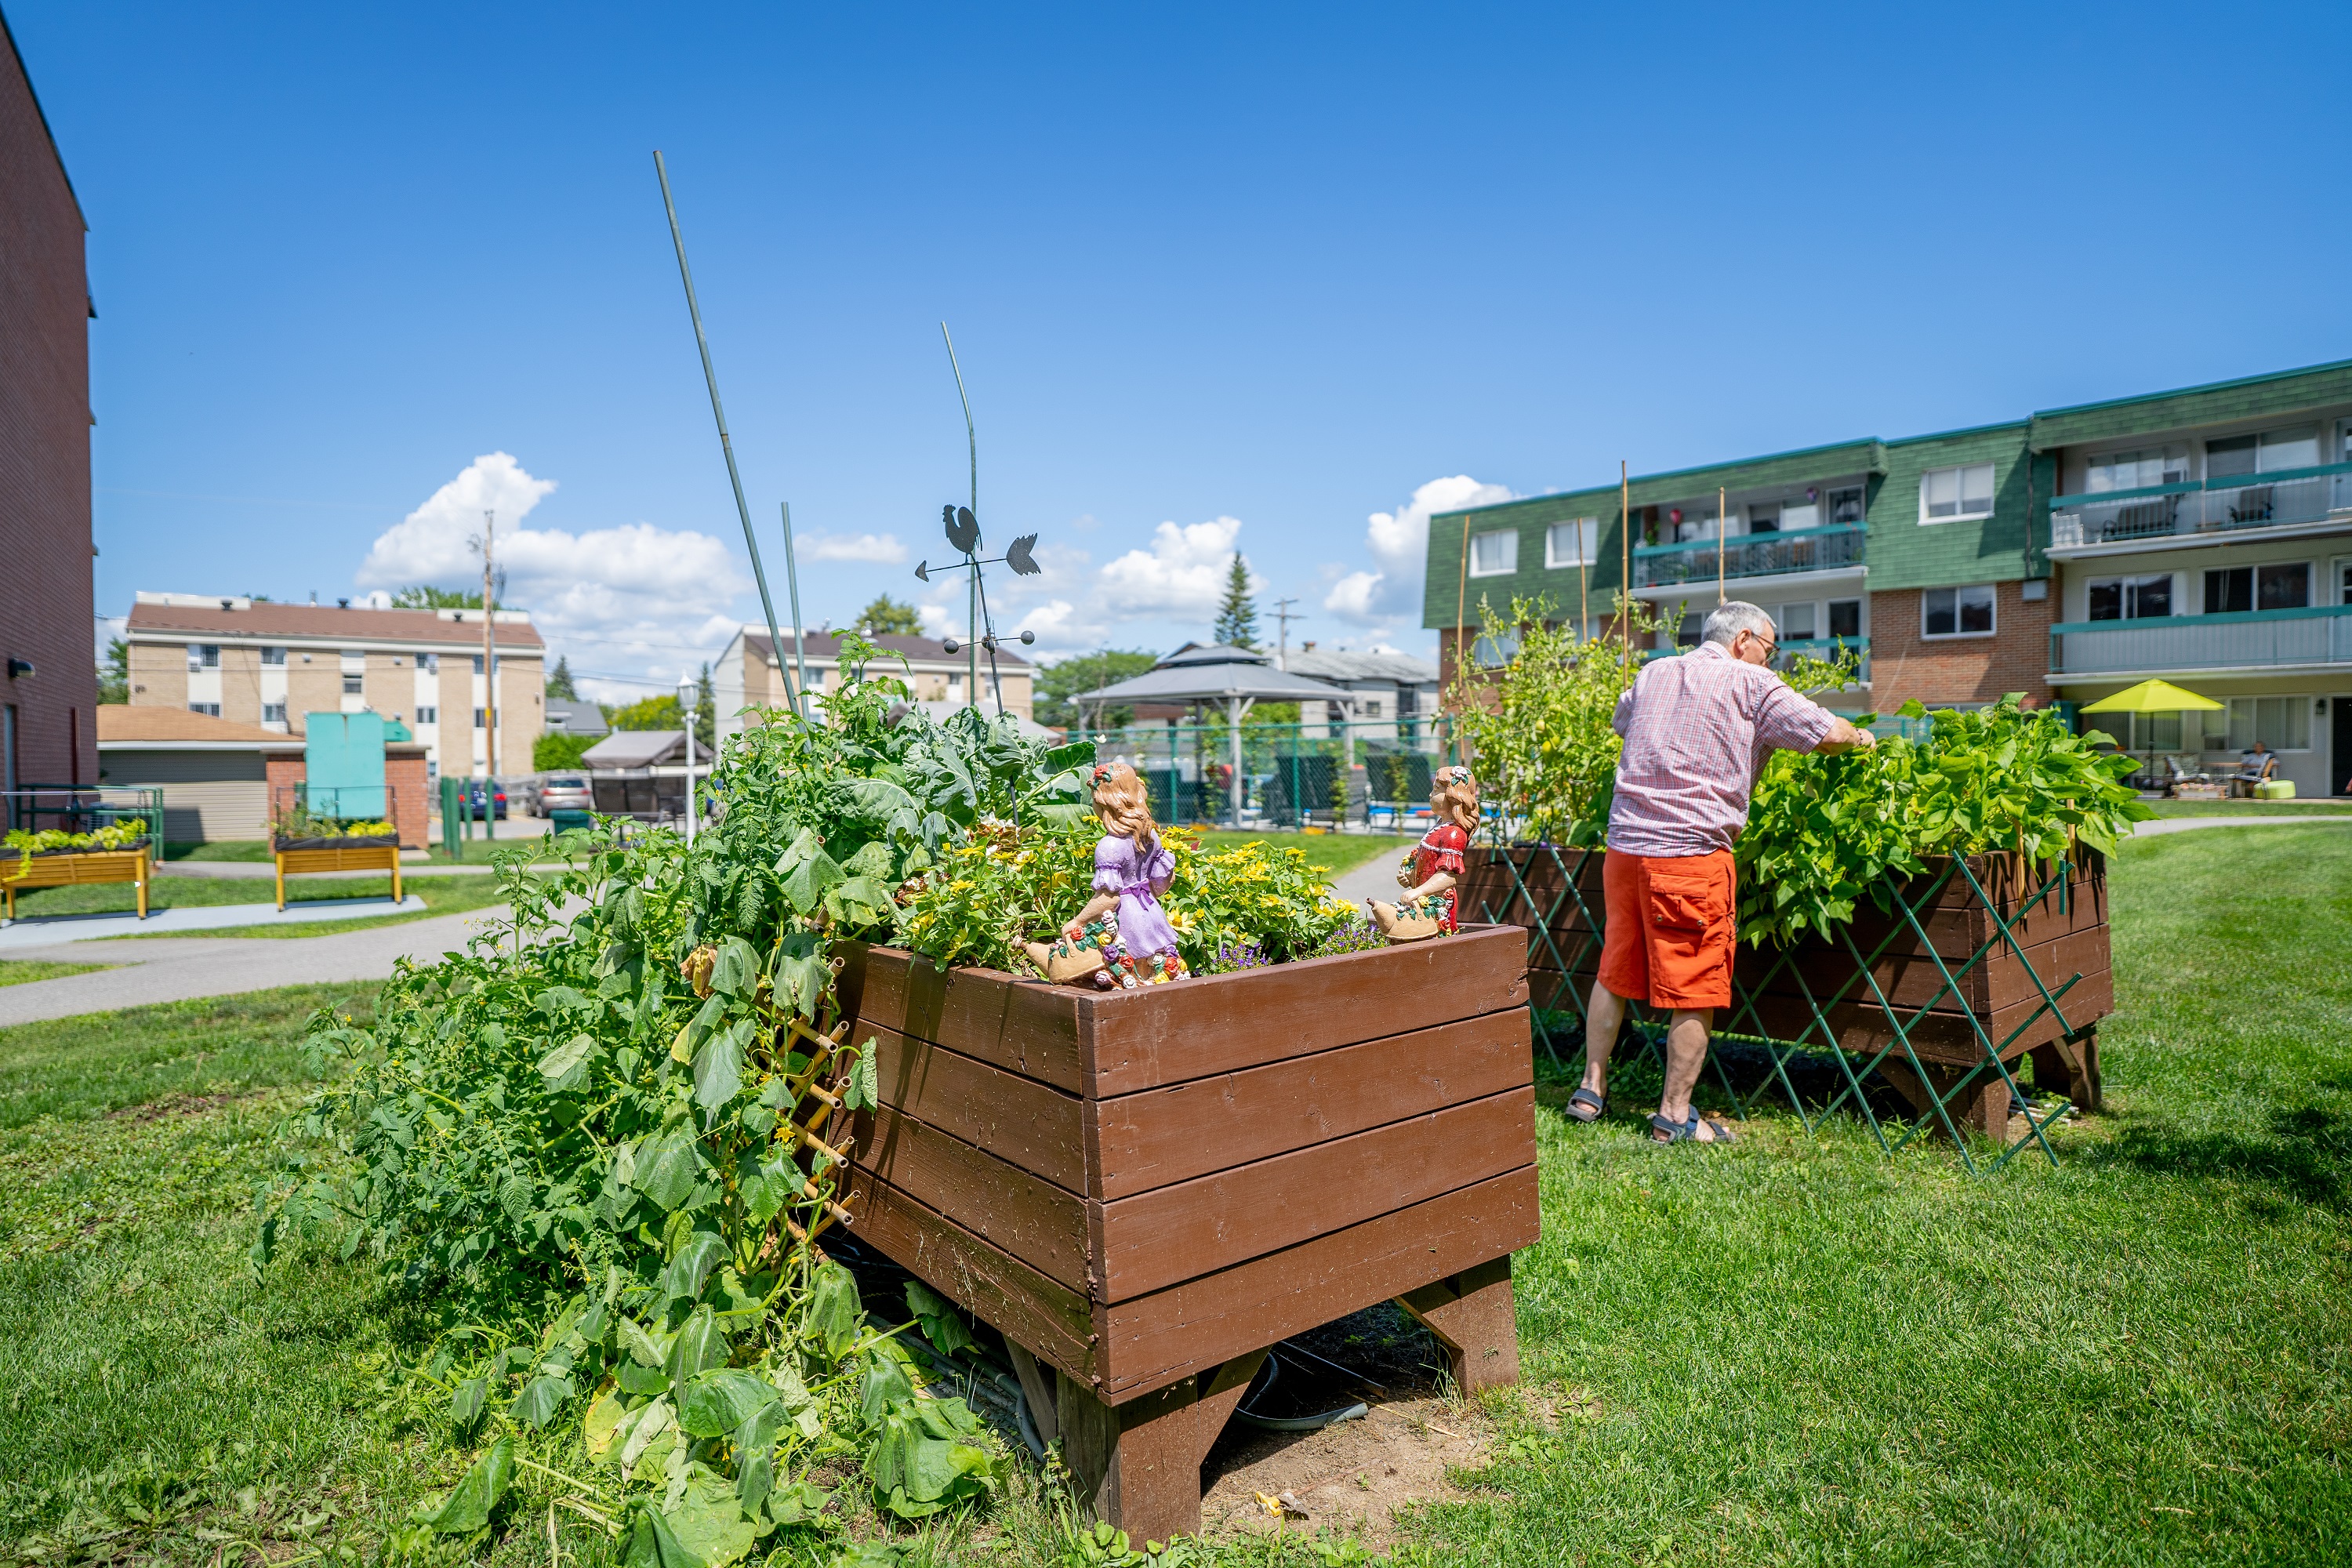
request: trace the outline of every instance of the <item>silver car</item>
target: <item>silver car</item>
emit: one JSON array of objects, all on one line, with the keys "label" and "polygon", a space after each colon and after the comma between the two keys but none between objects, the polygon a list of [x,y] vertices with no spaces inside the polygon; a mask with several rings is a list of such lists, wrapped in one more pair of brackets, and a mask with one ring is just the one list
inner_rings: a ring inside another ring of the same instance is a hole
[{"label": "silver car", "polygon": [[541,784],[537,807],[538,815],[544,816],[559,810],[586,811],[593,809],[593,799],[589,783],[585,776],[574,774],[549,775]]}]

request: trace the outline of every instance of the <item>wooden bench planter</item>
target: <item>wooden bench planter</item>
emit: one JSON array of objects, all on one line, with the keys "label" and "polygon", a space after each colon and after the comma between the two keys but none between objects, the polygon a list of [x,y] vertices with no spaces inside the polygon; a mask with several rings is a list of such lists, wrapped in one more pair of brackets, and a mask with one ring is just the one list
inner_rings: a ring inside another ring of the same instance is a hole
[{"label": "wooden bench planter", "polygon": [[849,1206],[856,1235],[1005,1334],[1035,1410],[1054,1426],[1096,1514],[1141,1540],[1198,1531],[1200,1464],[1272,1343],[1391,1298],[1433,1329],[1464,1389],[1506,1384],[1518,1374],[1508,1256],[1538,1235],[1524,933],[1487,927],[1437,941],[1103,994],[974,968],[946,971],[900,950],[847,945],[840,991],[858,1043],[876,1042],[882,1106],[857,1118]]},{"label": "wooden bench planter", "polygon": [[287,906],[286,881],[287,877],[331,871],[367,870],[389,872],[392,885],[391,900],[395,907],[403,901],[400,848],[396,841],[352,847],[282,848],[275,850],[277,906],[281,912]]},{"label": "wooden bench planter", "polygon": [[[2100,1097],[2095,1025],[2114,1008],[2105,859],[2085,850],[2057,889],[2043,890],[2044,869],[2003,854],[1969,857],[1965,877],[1939,858],[1904,891],[1915,905],[1940,876],[1946,879],[1913,930],[1901,912],[1883,913],[1864,897],[1843,941],[1809,935],[1785,950],[1741,945],[1735,969],[1735,1006],[1717,1016],[1717,1028],[1877,1059],[1878,1068],[1924,1115],[1965,1081],[1964,1099],[1947,1107],[1988,1136],[2004,1137],[2009,1122],[2009,1085],[1987,1068],[1989,1039],[2004,1065],[2032,1056],[2036,1086],[2061,1089],[2078,1109],[2095,1111]],[[1580,1014],[1599,964],[1604,902],[1601,852],[1522,846],[1471,850],[1461,891],[1464,918],[1504,920],[1530,930],[1530,994],[1536,1006]],[[1897,1019],[1919,1069],[1915,1073],[1898,1041]],[[1865,982],[1856,958],[1870,960]]]},{"label": "wooden bench planter", "polygon": [[148,916],[152,845],[131,849],[53,852],[25,858],[14,853],[0,855],[0,894],[5,894],[5,919],[16,921],[18,892],[72,885],[135,883],[139,919]]}]

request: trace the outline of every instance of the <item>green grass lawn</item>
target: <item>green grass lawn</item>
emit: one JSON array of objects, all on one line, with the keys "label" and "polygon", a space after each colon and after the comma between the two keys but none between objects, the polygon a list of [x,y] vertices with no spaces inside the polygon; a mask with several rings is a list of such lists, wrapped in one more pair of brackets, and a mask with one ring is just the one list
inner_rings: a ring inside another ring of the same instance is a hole
[{"label": "green grass lawn", "polygon": [[[276,904],[275,879],[156,878],[150,885],[150,909]],[[99,884],[39,889],[19,895],[19,911],[24,917],[135,910],[135,890],[130,884]],[[496,902],[496,879],[486,875],[404,879],[403,892],[417,894],[432,909],[446,913]],[[358,878],[288,878],[289,903],[366,899],[388,900],[392,889],[389,876]]]},{"label": "green grass lawn", "polygon": [[[2060,1130],[2061,1170],[2020,1160],[1985,1178],[1928,1143],[1889,1160],[1846,1121],[1809,1136],[1790,1115],[1759,1114],[1730,1150],[1647,1145],[1628,1072],[1617,1113],[1594,1129],[1566,1121],[1559,1082],[1540,1094],[1545,1237],[1516,1261],[1526,1384],[1495,1404],[1503,1443],[1467,1495],[1410,1520],[1408,1552],[1423,1564],[2158,1564],[2332,1563],[2352,1551],[2352,833],[2322,825],[2206,831],[2128,844],[2114,864],[2117,1014],[2103,1026],[2109,1112]],[[256,1287],[243,1265],[268,1123],[294,1101],[300,1019],[321,1003],[363,1010],[366,989],[322,987],[0,1029],[0,1363],[12,1371],[0,1426],[0,1563],[24,1552],[211,1562],[225,1535],[301,1554],[374,1533],[463,1459],[385,1415],[377,1384],[387,1353],[416,1341],[419,1310],[357,1268],[299,1262]],[[1002,1552],[942,1539],[909,1563],[1042,1563],[1019,1511]],[[546,1563],[542,1498],[492,1553],[499,1563]],[[585,1564],[612,1560],[594,1536],[567,1529],[563,1549]]]},{"label": "green grass lawn", "polygon": [[1399,855],[1408,840],[1391,835],[1311,835],[1294,832],[1259,832],[1206,829],[1199,834],[1204,847],[1224,849],[1250,842],[1300,849],[1313,865],[1334,878],[1378,857]]},{"label": "green grass lawn", "polygon": [[2294,802],[2272,802],[2253,800],[2210,801],[2164,800],[2146,802],[2159,817],[2214,816],[2263,817],[2292,821],[2315,817],[2352,815],[2352,800]]},{"label": "green grass lawn", "polygon": [[[312,921],[295,924],[253,924],[180,931],[132,931],[100,940],[131,942],[178,937],[233,939],[299,940],[402,923],[488,907],[501,902],[496,879],[483,875],[404,879],[403,892],[421,899],[426,909],[372,916],[358,905],[350,918]],[[388,877],[319,884],[327,887],[373,886],[373,892],[338,894],[333,896],[390,899]],[[259,901],[266,904],[274,900],[274,891]],[[289,880],[289,905],[295,891]]]},{"label": "green grass lawn", "polygon": [[92,964],[28,960],[0,960],[0,986],[40,981],[89,972],[113,966],[103,964]]},{"label": "green grass lawn", "polygon": [[215,841],[197,843],[167,841],[162,858],[165,861],[267,863],[273,858],[271,846],[268,840]]}]

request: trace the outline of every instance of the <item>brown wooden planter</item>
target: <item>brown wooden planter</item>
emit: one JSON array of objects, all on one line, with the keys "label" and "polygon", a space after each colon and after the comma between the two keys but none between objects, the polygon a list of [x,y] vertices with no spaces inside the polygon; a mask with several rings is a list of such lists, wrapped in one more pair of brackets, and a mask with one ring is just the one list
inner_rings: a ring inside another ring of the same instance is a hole
[{"label": "brown wooden planter", "polygon": [[37,852],[28,858],[16,851],[0,852],[0,916],[10,921],[16,920],[16,898],[19,892],[62,886],[125,883],[135,884],[138,915],[142,921],[149,914],[149,891],[152,876],[152,840],[143,839],[130,847],[110,850],[58,850]]},{"label": "brown wooden planter", "polygon": [[[1883,913],[1865,897],[1849,928],[1854,951],[1832,939],[1807,935],[1787,952],[1742,944],[1735,970],[1735,995],[1754,1001],[1717,1017],[1723,1029],[1822,1045],[1811,1004],[1843,997],[1822,1012],[1842,1049],[1872,1057],[1895,1043],[1896,1032],[1869,984],[1857,980],[1856,956],[1877,954],[1869,976],[1906,1027],[1911,1049],[1940,1093],[1986,1060],[1979,1026],[2007,1062],[2032,1055],[2037,1084],[2062,1087],[2077,1108],[2095,1111],[2101,1095],[2095,1028],[2114,1008],[2105,859],[2089,851],[2068,868],[2063,897],[2031,901],[2045,873],[2008,855],[1971,856],[1967,865],[1991,900],[1990,910],[1962,876],[1952,876],[1919,919],[1927,942],[1897,913]],[[1593,920],[1605,912],[1601,853],[1522,847],[1473,848],[1466,858],[1461,904],[1465,918],[1497,918],[1532,930],[1541,913],[1551,942],[1530,938],[1530,992],[1538,1007],[1577,1005],[1596,977],[1601,939]],[[1966,1120],[1994,1136],[2008,1126],[2007,1088],[1989,1072],[1970,1086]],[[1897,1051],[1880,1069],[1924,1111],[1927,1091]],[[2043,1008],[2043,994],[2078,975],[2053,1012]],[[2008,922],[2023,956],[2000,936],[1992,908]],[[1519,896],[1507,860],[1516,863],[1529,896]],[[1565,873],[1575,876],[1579,898],[1563,898]],[[1957,992],[1944,987],[1947,969],[1958,978]],[[1941,874],[1948,862],[1934,860],[1927,879]]]},{"label": "brown wooden planter", "polygon": [[275,852],[277,904],[281,912],[287,905],[285,884],[289,876],[350,870],[379,870],[388,872],[392,883],[391,901],[397,907],[403,900],[400,850],[395,838],[324,848],[279,848]]},{"label": "brown wooden planter", "polygon": [[1271,1343],[1391,1298],[1433,1329],[1465,1390],[1514,1382],[1518,1363],[1507,1258],[1538,1236],[1531,1058],[1522,933],[1489,926],[1427,942],[1100,994],[975,968],[947,971],[901,950],[847,945],[840,988],[858,1043],[875,1042],[883,1105],[856,1121],[850,1207],[856,1234],[1002,1331],[1097,1515],[1144,1539],[1199,1529],[1199,1466]]}]

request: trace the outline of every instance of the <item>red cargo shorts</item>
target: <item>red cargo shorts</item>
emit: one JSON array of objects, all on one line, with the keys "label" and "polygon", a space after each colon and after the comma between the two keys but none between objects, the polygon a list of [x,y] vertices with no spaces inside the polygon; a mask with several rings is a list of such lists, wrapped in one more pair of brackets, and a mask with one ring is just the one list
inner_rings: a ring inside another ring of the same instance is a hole
[{"label": "red cargo shorts", "polygon": [[1736,869],[1730,850],[1687,858],[1648,858],[1609,850],[1604,860],[1606,932],[1598,979],[1612,994],[1659,1008],[1694,1010],[1728,1007],[1732,1001],[1730,982],[1736,944]]}]

